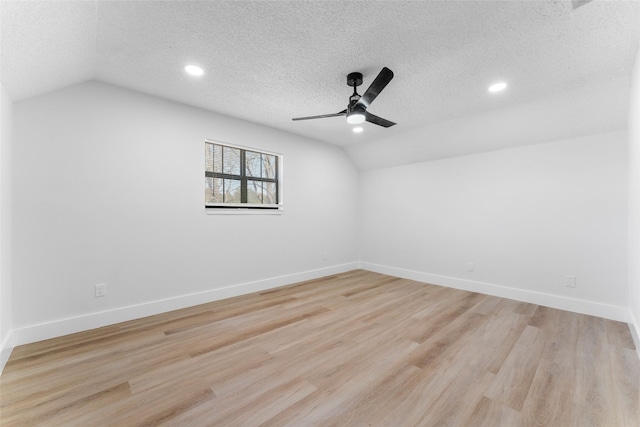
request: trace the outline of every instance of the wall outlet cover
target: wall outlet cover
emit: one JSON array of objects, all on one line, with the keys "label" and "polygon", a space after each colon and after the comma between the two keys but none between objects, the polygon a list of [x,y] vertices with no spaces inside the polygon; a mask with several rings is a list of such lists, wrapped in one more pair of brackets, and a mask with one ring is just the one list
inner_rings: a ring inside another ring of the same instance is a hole
[{"label": "wall outlet cover", "polygon": [[106,284],[96,284],[95,287],[95,297],[102,297],[106,296]]},{"label": "wall outlet cover", "polygon": [[568,287],[575,288],[576,286],[576,278],[575,276],[567,275],[565,277],[565,286]]}]

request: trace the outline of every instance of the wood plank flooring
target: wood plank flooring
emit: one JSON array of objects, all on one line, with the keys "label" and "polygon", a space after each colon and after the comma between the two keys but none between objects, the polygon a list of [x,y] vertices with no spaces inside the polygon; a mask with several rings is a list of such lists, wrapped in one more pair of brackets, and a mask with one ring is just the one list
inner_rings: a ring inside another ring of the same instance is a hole
[{"label": "wood plank flooring", "polygon": [[312,426],[640,426],[640,362],[626,324],[524,303],[415,282],[359,270],[273,290],[220,301],[15,348],[0,379],[0,426],[11,426]]}]

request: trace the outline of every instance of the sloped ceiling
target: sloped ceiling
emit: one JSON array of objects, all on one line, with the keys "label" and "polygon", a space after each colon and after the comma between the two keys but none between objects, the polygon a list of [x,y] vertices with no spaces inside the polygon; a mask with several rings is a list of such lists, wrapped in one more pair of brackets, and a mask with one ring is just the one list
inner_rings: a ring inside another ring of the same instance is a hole
[{"label": "sloped ceiling", "polygon": [[[95,79],[346,147],[353,154],[366,149],[368,143],[391,144],[405,136],[468,116],[481,116],[495,110],[510,109],[562,93],[592,92],[585,100],[594,107],[580,110],[585,97],[570,95],[563,108],[588,124],[599,123],[593,131],[601,131],[625,125],[630,74],[640,38],[640,2],[595,0],[574,10],[569,0],[553,1],[219,1],[2,1],[0,7],[1,26],[1,80],[14,100],[21,100],[76,83]],[[394,70],[395,77],[370,108],[370,112],[399,123],[389,130],[366,123],[362,134],[354,134],[343,117],[293,123],[292,117],[338,112],[346,107],[351,90],[346,84],[346,75],[354,70],[364,73],[363,92],[384,65]],[[182,68],[187,62],[203,66],[206,74],[198,79],[186,75]],[[498,80],[508,81],[508,90],[495,96],[486,92],[489,84]],[[613,91],[588,89],[605,85]]]}]

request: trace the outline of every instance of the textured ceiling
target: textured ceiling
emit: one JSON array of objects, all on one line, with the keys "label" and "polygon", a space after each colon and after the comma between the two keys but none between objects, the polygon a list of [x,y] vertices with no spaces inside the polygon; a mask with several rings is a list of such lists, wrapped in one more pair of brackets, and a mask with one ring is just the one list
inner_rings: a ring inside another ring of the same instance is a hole
[{"label": "textured ceiling", "polygon": [[[4,86],[15,101],[90,79],[95,79],[344,146],[377,140],[392,141],[394,137],[445,121],[527,103],[565,91],[571,92],[604,81],[629,79],[640,36],[640,2],[595,0],[573,11],[571,1],[262,1],[164,1],[1,1],[1,76]],[[396,76],[368,110],[399,124],[389,130],[366,123],[363,134],[353,134],[343,117],[292,123],[291,117],[339,112],[346,107],[351,90],[346,84],[346,75],[354,70],[364,73],[363,92],[384,65],[393,70]],[[510,83],[509,90],[498,95],[488,95],[487,86],[500,78]],[[198,79],[184,75],[182,67],[189,62],[204,67],[206,74]]]}]

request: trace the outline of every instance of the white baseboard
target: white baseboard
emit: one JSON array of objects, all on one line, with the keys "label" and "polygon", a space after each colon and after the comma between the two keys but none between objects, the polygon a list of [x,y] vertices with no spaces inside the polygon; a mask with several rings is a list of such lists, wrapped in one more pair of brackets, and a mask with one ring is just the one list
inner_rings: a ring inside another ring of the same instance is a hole
[{"label": "white baseboard", "polygon": [[633,338],[638,356],[640,359],[640,324],[639,320],[631,310],[629,316],[630,316],[629,327],[631,334]]},{"label": "white baseboard", "polygon": [[10,356],[14,346],[13,332],[11,330],[5,339],[0,344],[0,374],[1,374]]},{"label": "white baseboard", "polygon": [[616,306],[590,301],[576,299],[555,295],[514,288],[488,283],[432,274],[360,261],[360,267],[366,270],[427,283],[490,295],[520,301],[573,312],[595,316],[627,323],[631,320],[629,308]]},{"label": "white baseboard", "polygon": [[358,262],[353,262],[319,269],[279,276],[257,281],[233,285],[202,292],[189,294],[123,307],[101,312],[97,312],[18,328],[13,330],[13,344],[17,346],[114,324],[210,302],[223,299],[260,291],[348,271],[358,268]]}]

